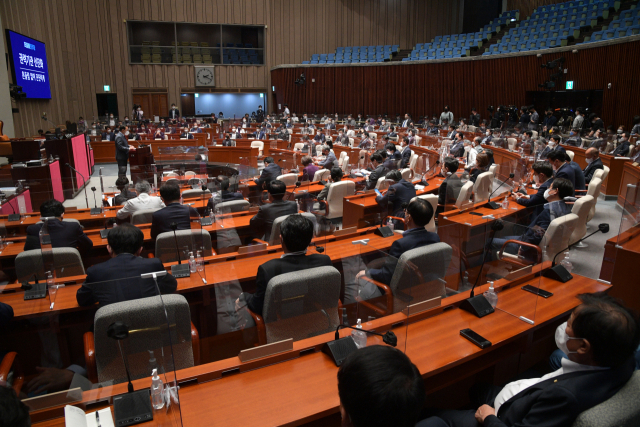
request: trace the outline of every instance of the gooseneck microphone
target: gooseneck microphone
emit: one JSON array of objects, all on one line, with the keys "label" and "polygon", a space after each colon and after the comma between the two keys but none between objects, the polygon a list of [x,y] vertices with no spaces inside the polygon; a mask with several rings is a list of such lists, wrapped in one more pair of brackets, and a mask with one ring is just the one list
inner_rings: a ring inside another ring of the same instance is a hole
[{"label": "gooseneck microphone", "polygon": [[397,345],[397,337],[394,332],[390,331],[386,332],[385,334],[381,334],[371,330],[367,330],[359,328],[344,324],[341,324],[337,326],[335,333],[335,340],[340,340],[339,334],[339,330],[343,328],[348,328],[360,331],[379,336],[383,338],[383,342],[391,346],[396,347]]},{"label": "gooseneck microphone", "polygon": [[501,181],[500,185],[489,195],[487,204],[489,208],[496,210],[497,209],[501,207],[498,203],[490,201],[490,200],[492,196],[500,187],[506,183],[508,179],[513,179],[514,177],[514,173],[510,173],[508,178],[503,181]]},{"label": "gooseneck microphone", "polygon": [[85,198],[88,210],[90,208],[88,201],[88,198],[86,190],[86,178],[78,171],[72,166],[68,163],[66,163],[64,164],[83,178],[83,183]]},{"label": "gooseneck microphone", "polygon": [[350,335],[339,339],[339,330],[342,328],[349,328],[375,335],[382,337],[384,343],[396,347],[397,345],[397,336],[391,331],[381,334],[374,331],[357,328],[344,324],[339,324],[336,329],[334,341],[330,341],[324,344],[322,348],[322,352],[330,356],[333,362],[339,367],[349,355],[358,349],[352,336]]}]

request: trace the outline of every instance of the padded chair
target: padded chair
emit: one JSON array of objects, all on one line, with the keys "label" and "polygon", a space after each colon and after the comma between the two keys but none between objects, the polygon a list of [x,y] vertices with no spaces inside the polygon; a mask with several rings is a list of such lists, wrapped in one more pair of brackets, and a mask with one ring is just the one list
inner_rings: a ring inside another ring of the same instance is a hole
[{"label": "padded chair", "polygon": [[[53,258],[53,264],[55,269],[56,277],[64,277],[85,275],[85,271],[79,251],[75,248],[52,248]],[[40,249],[36,249],[20,252],[15,259],[15,269],[18,282],[30,280],[35,273],[39,280],[45,279],[42,250]]]},{"label": "padded chair", "polygon": [[349,180],[347,181],[342,181],[332,184],[329,189],[326,202],[326,213],[325,215],[327,219],[333,219],[342,218],[343,214],[343,201],[344,197],[354,195],[355,193],[355,183]]},{"label": "padded chair", "polygon": [[570,157],[571,161],[573,161],[575,154],[574,152],[570,150],[566,150],[567,155]]},{"label": "padded chair", "polygon": [[[554,219],[550,224],[539,245],[542,251],[543,257],[543,261],[552,261],[555,255],[560,252],[569,245],[570,240],[573,233],[578,224],[579,219],[576,214],[571,213],[564,216]],[[565,257],[561,253],[556,259],[556,263],[558,263]]]},{"label": "padded chair", "polygon": [[500,165],[495,163],[489,167],[489,172],[493,173],[494,177],[495,177],[499,176],[497,175],[500,169]]},{"label": "padded chair", "polygon": [[640,371],[635,371],[630,379],[616,394],[606,401],[583,412],[579,415],[572,425],[572,427],[606,427],[635,426],[640,425],[640,407],[637,403],[640,399]]},{"label": "padded chair", "polygon": [[233,201],[220,202],[215,205],[215,208],[224,214],[229,213],[241,212],[248,210],[250,206],[250,202],[246,200],[231,200]]},{"label": "padded chair", "polygon": [[284,182],[286,186],[290,186],[295,185],[295,184],[298,180],[298,174],[294,173],[290,173],[288,174],[284,174],[277,177],[276,179]]},{"label": "padded chair", "polygon": [[379,190],[379,191],[383,191],[389,188],[389,184],[385,177],[381,177],[377,180],[375,188]]},{"label": "padded chair", "polygon": [[[117,341],[107,336],[107,330],[112,323],[119,321],[129,326],[129,338],[123,344],[123,350],[128,356],[128,367],[132,380],[149,377],[149,350],[153,351],[157,360],[162,360],[162,354],[173,360],[173,366],[166,365],[165,368],[178,370],[196,366],[199,362],[199,335],[191,320],[189,305],[184,296],[177,294],[167,295],[151,297],[111,304],[101,308],[96,312],[94,322],[94,332],[86,332],[83,339],[86,366],[89,380],[96,384],[111,381],[116,384],[127,382],[127,376]],[[167,329],[169,323],[171,328]]]},{"label": "padded chair", "polygon": [[[281,245],[280,232],[281,223],[290,215],[284,215],[276,218],[273,222],[269,241],[267,242],[260,239],[255,239],[252,241],[265,244],[267,244],[268,246]],[[314,214],[305,212],[301,214],[303,216],[307,218],[312,222],[314,226],[314,231],[316,228],[316,217]]]},{"label": "padded chair", "polygon": [[517,145],[517,140],[514,138],[507,138],[508,146],[509,150],[515,150]]},{"label": "padded chair", "polygon": [[[592,196],[588,195],[578,199],[573,206],[571,213],[578,215],[578,222],[570,240],[570,244],[573,244],[585,236],[587,232],[587,223],[588,215],[596,202]],[[587,247],[583,243],[581,247]]]},{"label": "padded chair", "polygon": [[401,170],[402,179],[403,179],[406,181],[411,182],[412,179],[414,174],[413,169],[409,168],[406,168]]},{"label": "padded chair", "polygon": [[[317,171],[316,171],[312,180],[313,182],[317,182],[319,181],[328,179],[330,176],[330,170],[326,169],[321,169]],[[341,156],[342,159],[345,156]],[[344,154],[345,152],[341,153]]]},{"label": "padded chair", "polygon": [[446,291],[444,278],[452,257],[452,247],[445,243],[440,242],[409,250],[402,254],[399,258],[389,285],[386,285],[369,278],[363,277],[363,279],[376,285],[384,297],[385,307],[381,308],[371,299],[359,302],[381,315],[388,315],[399,312],[405,309],[409,303],[405,298],[393,297],[406,288],[407,293],[411,295],[413,303],[440,297],[446,297]]},{"label": "padded chair", "polygon": [[263,153],[264,146],[264,142],[263,141],[259,141],[255,140],[251,142],[251,148],[258,148],[258,157],[262,157]]},{"label": "padded chair", "polygon": [[601,189],[602,179],[595,177],[590,180],[588,187],[586,195],[594,197],[594,203],[587,217],[587,224],[594,217],[596,210],[596,205],[598,201]]},{"label": "padded chair", "polygon": [[485,172],[480,174],[477,178],[473,188],[474,198],[474,203],[482,202],[489,199],[489,195],[491,194],[494,175],[490,172]]},{"label": "padded chair", "polygon": [[349,162],[349,156],[345,156],[342,163],[341,167],[343,171],[343,173],[347,173],[348,172]]},{"label": "padded chair", "polygon": [[[156,239],[155,257],[159,259],[164,263],[178,261],[178,255],[176,252],[176,238],[177,240],[177,246],[181,251],[186,247],[195,254],[196,250],[200,250],[200,248],[195,248],[195,244],[201,244],[204,248],[203,256],[213,256],[211,240],[211,235],[205,230],[176,230],[174,239],[174,231],[160,233]],[[180,259],[184,261],[186,254],[180,252]]]},{"label": "padded chair", "polygon": [[460,192],[456,201],[455,205],[457,209],[462,209],[466,207],[470,202],[470,200],[473,194],[474,183],[471,181],[466,182],[461,188]]},{"label": "padded chair", "polygon": [[410,158],[409,169],[414,170],[417,162],[418,156],[419,155],[415,154],[412,150],[412,154]]},{"label": "padded chair", "polygon": [[333,267],[318,267],[301,271],[282,274],[270,279],[266,289],[262,312],[262,316],[249,311],[257,326],[259,344],[262,345],[291,338],[299,340],[334,331],[340,323],[340,318],[338,314],[340,291],[342,281],[340,272]]},{"label": "padded chair", "polygon": [[206,198],[210,197],[211,193],[209,189],[205,189],[204,191],[201,189],[189,189],[191,190],[186,190],[182,192],[182,198],[184,199],[198,197],[203,197],[203,193]]},{"label": "padded chair", "polygon": [[432,218],[429,223],[425,225],[425,230],[432,232],[436,232],[436,225],[435,223],[436,215],[435,213],[437,208],[438,202],[438,196],[433,194],[429,194],[425,195],[417,196],[413,199],[418,198],[423,199],[429,202],[433,209],[434,214]]},{"label": "padded chair", "polygon": [[150,224],[152,221],[152,217],[153,213],[160,209],[145,209],[139,210],[134,212],[131,217],[131,224],[135,225],[144,224]]}]

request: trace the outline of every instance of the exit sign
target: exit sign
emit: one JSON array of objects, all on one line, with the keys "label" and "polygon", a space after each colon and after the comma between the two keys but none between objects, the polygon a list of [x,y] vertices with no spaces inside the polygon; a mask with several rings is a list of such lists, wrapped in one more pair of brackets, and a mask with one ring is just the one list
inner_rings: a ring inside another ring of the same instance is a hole
[{"label": "exit sign", "polygon": [[110,86],[108,85],[103,85],[103,91],[105,92],[109,92],[110,90]]},{"label": "exit sign", "polygon": [[566,89],[568,90],[572,90],[574,85],[574,82],[572,81],[567,81],[566,84]]}]

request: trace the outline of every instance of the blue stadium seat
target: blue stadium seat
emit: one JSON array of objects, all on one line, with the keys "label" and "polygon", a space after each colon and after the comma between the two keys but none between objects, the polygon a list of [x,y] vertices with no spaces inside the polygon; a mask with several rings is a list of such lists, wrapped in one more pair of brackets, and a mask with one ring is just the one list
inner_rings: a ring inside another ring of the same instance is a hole
[{"label": "blue stadium seat", "polygon": [[316,54],[312,54],[311,60],[314,61],[318,61],[320,59],[320,55]]},{"label": "blue stadium seat", "polygon": [[320,54],[320,60],[322,61],[326,61],[327,59],[327,54]]},{"label": "blue stadium seat", "polygon": [[317,62],[320,64],[325,64],[328,62],[325,60],[321,60]]},{"label": "blue stadium seat", "polygon": [[344,51],[347,53],[351,53],[352,52],[352,48],[350,47],[345,47]]},{"label": "blue stadium seat", "polygon": [[335,61],[335,54],[328,54],[327,56],[327,60]]},{"label": "blue stadium seat", "polygon": [[341,64],[344,62],[341,60],[335,60],[335,64]]},{"label": "blue stadium seat", "polygon": [[312,61],[314,60],[310,61],[310,64],[317,64],[320,62],[318,61]]},{"label": "blue stadium seat", "polygon": [[310,61],[302,61],[302,64],[310,64]]}]

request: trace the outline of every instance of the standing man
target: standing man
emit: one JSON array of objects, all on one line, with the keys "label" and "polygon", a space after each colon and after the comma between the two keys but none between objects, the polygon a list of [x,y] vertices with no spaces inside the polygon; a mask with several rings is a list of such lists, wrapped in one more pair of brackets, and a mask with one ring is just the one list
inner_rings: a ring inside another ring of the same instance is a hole
[{"label": "standing man", "polygon": [[130,149],[135,151],[135,147],[128,144],[126,137],[125,138],[124,133],[128,130],[127,126],[120,126],[119,131],[115,138],[116,154],[116,159],[118,166],[118,177],[126,177],[128,159]]},{"label": "standing man", "polygon": [[290,113],[290,111],[287,104],[284,104],[284,117],[289,117]]},{"label": "standing man", "polygon": [[171,104],[171,108],[169,114],[169,118],[172,120],[176,120],[180,117],[180,113],[178,109],[176,108],[175,104]]},{"label": "standing man", "polygon": [[539,115],[534,107],[531,107],[529,110],[531,115],[530,116],[530,121],[527,127],[531,130],[537,130],[539,121]]},{"label": "standing man", "polygon": [[445,105],[444,110],[441,114],[439,119],[439,123],[441,126],[446,123],[451,125],[454,124],[453,119],[454,121],[454,116],[452,112],[449,111],[449,106]]},{"label": "standing man", "polygon": [[480,125],[481,117],[479,113],[477,111],[476,107],[472,107],[471,114],[469,120],[469,125],[472,126],[477,127]]}]

